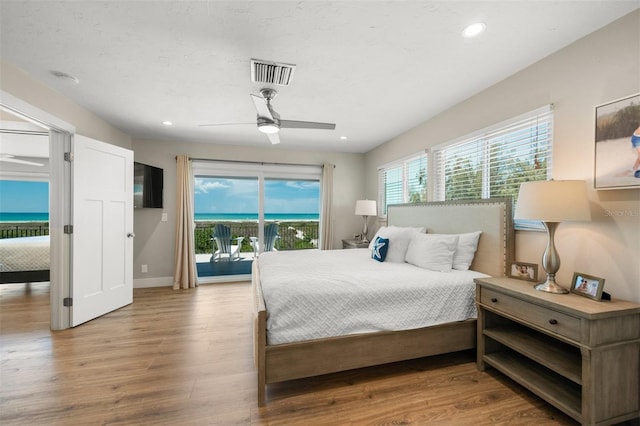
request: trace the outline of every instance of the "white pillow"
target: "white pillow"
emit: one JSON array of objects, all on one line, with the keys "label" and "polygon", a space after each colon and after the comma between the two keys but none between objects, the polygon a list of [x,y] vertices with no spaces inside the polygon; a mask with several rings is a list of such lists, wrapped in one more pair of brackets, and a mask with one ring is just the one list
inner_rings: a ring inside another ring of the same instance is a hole
[{"label": "white pillow", "polygon": [[405,257],[406,262],[425,269],[443,272],[450,272],[452,269],[453,258],[459,239],[458,235],[434,234],[414,234],[410,242]]},{"label": "white pillow", "polygon": [[425,232],[425,227],[410,227],[388,226],[383,226],[377,231],[370,244],[368,249],[372,250],[373,244],[377,237],[385,238],[389,238],[389,244],[385,262],[400,263],[404,263],[407,249],[413,235]]},{"label": "white pillow", "polygon": [[468,270],[473,260],[478,244],[481,231],[477,231],[469,233],[458,234],[459,238],[456,250],[453,259],[453,269],[460,270]]}]

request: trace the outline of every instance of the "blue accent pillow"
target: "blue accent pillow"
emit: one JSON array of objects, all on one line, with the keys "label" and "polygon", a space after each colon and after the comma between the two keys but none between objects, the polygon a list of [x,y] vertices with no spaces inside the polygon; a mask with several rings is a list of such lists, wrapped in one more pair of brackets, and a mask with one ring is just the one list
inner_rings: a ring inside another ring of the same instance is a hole
[{"label": "blue accent pillow", "polygon": [[372,258],[377,261],[384,262],[388,251],[389,245],[389,239],[387,238],[377,237],[373,244],[372,251]]}]

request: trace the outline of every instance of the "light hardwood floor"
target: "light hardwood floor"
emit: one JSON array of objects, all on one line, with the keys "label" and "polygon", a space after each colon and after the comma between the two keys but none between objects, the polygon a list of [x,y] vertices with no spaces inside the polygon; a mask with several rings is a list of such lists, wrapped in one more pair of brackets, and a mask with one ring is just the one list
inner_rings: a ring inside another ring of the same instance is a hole
[{"label": "light hardwood floor", "polygon": [[576,425],[572,420],[494,371],[477,372],[473,353],[468,352],[422,359],[273,385],[269,386],[267,406],[259,409],[256,404],[255,373],[253,366],[249,283],[203,285],[193,290],[175,291],[169,288],[135,289],[133,304],[73,329],[56,332],[49,331],[48,284],[0,285],[0,424],[49,425],[138,424],[221,425],[287,424],[304,425],[399,425]]}]

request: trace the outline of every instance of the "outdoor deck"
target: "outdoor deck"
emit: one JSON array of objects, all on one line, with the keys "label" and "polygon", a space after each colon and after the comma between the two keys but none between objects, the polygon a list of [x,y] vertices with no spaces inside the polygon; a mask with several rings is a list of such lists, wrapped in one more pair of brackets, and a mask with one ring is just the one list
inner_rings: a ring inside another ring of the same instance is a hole
[{"label": "outdoor deck", "polygon": [[254,257],[254,252],[240,252],[240,259],[231,261],[224,259],[211,262],[211,253],[205,254],[196,254],[196,263],[198,275],[200,277],[206,277],[228,275],[238,275],[236,274],[246,275],[251,274],[251,268]]}]

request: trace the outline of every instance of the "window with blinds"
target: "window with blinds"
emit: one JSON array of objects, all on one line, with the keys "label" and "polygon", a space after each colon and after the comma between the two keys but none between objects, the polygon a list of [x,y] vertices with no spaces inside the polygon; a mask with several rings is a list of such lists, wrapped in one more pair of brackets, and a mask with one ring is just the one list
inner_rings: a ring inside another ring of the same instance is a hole
[{"label": "window with blinds", "polygon": [[435,148],[432,152],[433,160],[434,197],[436,201],[512,196],[515,203],[517,199],[520,183],[525,182],[551,179],[552,142],[553,136],[553,109],[549,105],[452,142]]},{"label": "window with blinds", "polygon": [[427,200],[427,154],[420,154],[412,157],[382,166],[378,170],[379,185],[378,216],[386,216],[387,210],[387,206],[392,204],[422,202]]}]

